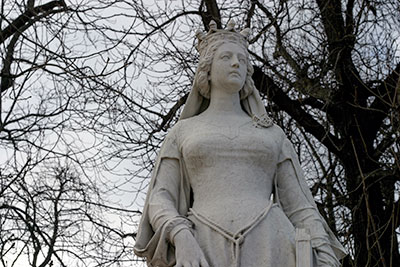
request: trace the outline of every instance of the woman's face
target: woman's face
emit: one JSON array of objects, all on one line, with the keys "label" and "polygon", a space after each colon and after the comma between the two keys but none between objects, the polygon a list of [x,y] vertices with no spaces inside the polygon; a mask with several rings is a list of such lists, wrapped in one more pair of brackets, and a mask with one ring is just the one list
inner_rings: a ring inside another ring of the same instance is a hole
[{"label": "woman's face", "polygon": [[230,93],[236,93],[240,91],[243,87],[246,80],[247,72],[247,58],[244,49],[240,46],[232,42],[228,42],[221,45],[216,51],[212,62],[211,69],[210,77],[211,83],[211,90],[214,88],[218,90],[225,90]]}]

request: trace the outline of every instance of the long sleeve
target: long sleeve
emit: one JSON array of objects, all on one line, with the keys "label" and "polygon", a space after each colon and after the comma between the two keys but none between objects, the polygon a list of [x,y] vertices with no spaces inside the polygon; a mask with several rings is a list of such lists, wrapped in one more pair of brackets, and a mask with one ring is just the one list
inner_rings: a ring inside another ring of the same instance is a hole
[{"label": "long sleeve", "polygon": [[311,236],[311,242],[317,261],[317,267],[335,266],[340,266],[337,256],[331,246],[330,237],[328,233],[322,217],[319,213],[311,197],[311,193],[305,184],[305,182],[299,169],[297,159],[290,141],[285,138],[283,142],[282,149],[277,170],[276,182],[277,182],[277,192],[282,209],[296,228],[306,228],[310,230]]},{"label": "long sleeve", "polygon": [[175,254],[173,246],[173,237],[182,229],[191,229],[191,223],[185,216],[189,208],[190,202],[190,187],[188,179],[184,175],[181,155],[179,147],[179,122],[169,132],[164,141],[156,161],[149,187],[143,212],[139,226],[138,232],[134,249],[135,254],[142,257],[146,257],[148,266],[174,266],[175,262]]},{"label": "long sleeve", "polygon": [[174,158],[162,158],[160,164],[155,183],[151,193],[148,205],[149,207],[149,215],[150,223],[154,230],[165,228],[166,233],[168,238],[171,243],[173,242],[173,238],[181,229],[190,229],[192,225],[187,219],[187,218],[179,214],[178,209],[180,178],[180,170],[179,161]]}]

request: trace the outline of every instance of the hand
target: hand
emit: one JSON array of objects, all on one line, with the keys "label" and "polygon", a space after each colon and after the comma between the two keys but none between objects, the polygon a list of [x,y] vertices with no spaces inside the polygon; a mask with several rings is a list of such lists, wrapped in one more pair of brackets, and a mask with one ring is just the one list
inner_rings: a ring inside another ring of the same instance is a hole
[{"label": "hand", "polygon": [[176,263],[175,267],[209,267],[209,266],[201,249],[192,234],[189,230],[182,230],[176,234],[174,238],[176,259]]}]

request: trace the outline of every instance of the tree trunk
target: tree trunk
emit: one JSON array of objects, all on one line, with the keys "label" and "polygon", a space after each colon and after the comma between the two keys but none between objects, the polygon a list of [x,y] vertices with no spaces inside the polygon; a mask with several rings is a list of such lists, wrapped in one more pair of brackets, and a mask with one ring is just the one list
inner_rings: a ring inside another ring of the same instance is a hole
[{"label": "tree trunk", "polygon": [[394,182],[387,181],[388,177],[372,175],[380,169],[376,161],[366,159],[371,158],[366,155],[363,156],[363,160],[358,160],[362,152],[360,148],[361,144],[358,144],[358,148],[353,148],[353,153],[348,147],[348,159],[344,161],[344,165],[346,172],[347,187],[349,194],[349,203],[352,210],[352,227],[351,232],[354,236],[354,247],[355,251],[354,260],[354,266],[378,266],[383,267],[400,266],[398,255],[398,244],[396,236],[394,232],[397,223],[394,216],[395,207],[393,193],[389,198],[382,192],[393,192],[394,188]]}]

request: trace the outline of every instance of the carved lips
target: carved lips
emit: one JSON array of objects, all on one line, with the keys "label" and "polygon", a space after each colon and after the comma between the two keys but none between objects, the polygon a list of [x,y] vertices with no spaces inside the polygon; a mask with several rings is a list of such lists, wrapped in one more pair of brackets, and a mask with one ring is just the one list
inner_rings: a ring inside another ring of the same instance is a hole
[{"label": "carved lips", "polygon": [[241,75],[239,71],[233,70],[234,71],[230,71],[229,74],[230,75],[232,75],[233,74],[238,76],[241,77]]}]

